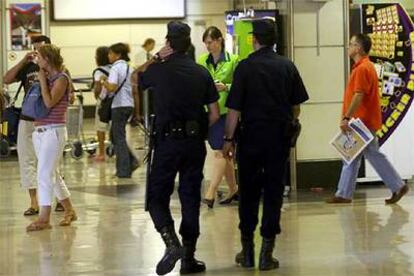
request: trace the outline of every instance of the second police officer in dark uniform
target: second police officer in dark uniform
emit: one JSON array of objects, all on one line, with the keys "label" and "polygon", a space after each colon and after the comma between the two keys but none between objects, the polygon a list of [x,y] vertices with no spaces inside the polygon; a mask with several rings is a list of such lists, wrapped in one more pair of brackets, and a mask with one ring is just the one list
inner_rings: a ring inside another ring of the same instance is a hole
[{"label": "second police officer in dark uniform", "polygon": [[236,127],[240,117],[240,133],[237,146],[237,156],[239,175],[239,186],[240,196],[239,209],[242,250],[236,257],[236,262],[244,267],[251,267],[255,265],[253,240],[255,229],[258,223],[258,214],[260,198],[263,193],[263,208],[260,232],[263,238],[259,261],[259,270],[266,270],[275,269],[279,265],[277,259],[272,257],[276,235],[281,232],[280,223],[280,216],[283,199],[284,186],[283,181],[286,171],[286,163],[288,158],[291,140],[299,113],[299,105],[308,99],[308,95],[295,65],[289,60],[276,54],[273,48],[276,41],[275,23],[271,20],[255,20],[253,24],[253,43],[255,50],[247,59],[242,61],[236,69],[226,106],[229,108],[225,130],[225,142],[223,152],[228,158],[233,157],[234,150],[233,141]]},{"label": "second police officer in dark uniform", "polygon": [[[155,107],[155,147],[149,180],[148,191],[148,208],[156,229],[161,235],[166,247],[165,254],[157,265],[156,271],[160,276],[172,271],[176,262],[181,258],[181,274],[201,272],[205,270],[205,264],[193,258],[199,233],[200,195],[206,151],[204,139],[209,126],[219,118],[219,113],[217,101],[219,97],[213,80],[207,70],[198,65],[185,54],[191,44],[190,33],[191,29],[188,25],[177,21],[168,23],[168,33],[166,37],[166,45],[171,47],[175,51],[163,62],[151,64],[146,71],[140,75],[139,82],[140,89],[153,88]],[[178,192],[181,204],[182,219],[179,232],[182,237],[182,246],[174,230],[174,223],[170,210],[170,198],[174,190],[174,179],[179,172],[179,183]],[[206,104],[209,111],[207,115],[205,109]]]}]

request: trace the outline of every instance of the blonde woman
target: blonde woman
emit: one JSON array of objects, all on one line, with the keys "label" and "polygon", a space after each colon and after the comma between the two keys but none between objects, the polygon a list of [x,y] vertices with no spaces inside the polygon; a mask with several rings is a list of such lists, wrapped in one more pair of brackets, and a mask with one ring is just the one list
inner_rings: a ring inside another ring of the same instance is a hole
[{"label": "blonde woman", "polygon": [[77,217],[70,199],[70,194],[59,172],[58,167],[62,155],[67,133],[66,126],[66,113],[69,102],[69,96],[71,89],[71,83],[68,75],[64,73],[63,60],[58,47],[50,44],[40,46],[37,53],[40,70],[38,74],[38,78],[40,83],[42,96],[44,103],[50,110],[49,114],[45,118],[35,119],[34,123],[35,129],[33,133],[33,144],[38,161],[37,174],[40,211],[39,218],[27,226],[27,231],[37,231],[51,228],[50,222],[51,206],[54,194],[65,208],[64,217],[59,224],[61,226],[69,226]]}]

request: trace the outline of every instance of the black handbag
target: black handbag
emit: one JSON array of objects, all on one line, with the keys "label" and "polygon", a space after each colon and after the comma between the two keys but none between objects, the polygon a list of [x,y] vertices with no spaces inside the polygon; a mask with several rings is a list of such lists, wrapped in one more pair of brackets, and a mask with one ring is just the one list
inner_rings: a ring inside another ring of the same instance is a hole
[{"label": "black handbag", "polygon": [[98,111],[99,119],[101,122],[108,123],[111,121],[111,108],[114,96],[112,97],[106,96],[103,100],[102,98]]},{"label": "black handbag", "polygon": [[21,113],[21,108],[18,108],[14,106],[9,106],[11,107],[8,107],[4,110],[2,118],[3,122],[7,122],[7,133],[6,133],[8,141],[12,144],[17,144],[18,127]]},{"label": "black handbag", "polygon": [[128,77],[129,73],[129,67],[128,65],[125,79],[123,81],[116,91],[113,93],[114,95],[110,97],[108,94],[103,100],[102,98],[100,105],[98,109],[98,113],[99,119],[101,122],[108,123],[111,121],[112,105],[113,100],[115,96],[120,90],[126,81]]}]

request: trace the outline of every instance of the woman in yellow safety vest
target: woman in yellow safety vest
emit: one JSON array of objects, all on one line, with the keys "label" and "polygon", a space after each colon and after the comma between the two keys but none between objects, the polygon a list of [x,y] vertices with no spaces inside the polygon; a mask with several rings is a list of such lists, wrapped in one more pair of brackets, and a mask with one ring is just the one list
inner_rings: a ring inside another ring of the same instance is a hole
[{"label": "woman in yellow safety vest", "polygon": [[225,105],[233,78],[233,74],[238,63],[238,56],[229,53],[225,51],[224,40],[222,33],[217,27],[211,26],[203,33],[203,41],[206,46],[208,52],[200,56],[197,62],[209,71],[215,82],[220,97],[218,102],[219,104],[221,117],[209,130],[209,135],[208,140],[211,147],[214,152],[214,166],[213,173],[209,187],[203,201],[209,208],[213,208],[216,193],[219,185],[223,177],[225,177],[229,188],[229,192],[225,198],[219,204],[228,204],[237,199],[238,195],[238,187],[236,183],[234,162],[223,157],[222,151],[224,140],[224,131],[225,119],[227,112]]}]

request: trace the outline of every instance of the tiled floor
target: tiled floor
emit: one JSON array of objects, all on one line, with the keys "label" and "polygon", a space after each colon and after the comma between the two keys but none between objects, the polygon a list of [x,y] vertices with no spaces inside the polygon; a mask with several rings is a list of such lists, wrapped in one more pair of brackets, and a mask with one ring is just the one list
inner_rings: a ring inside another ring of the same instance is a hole
[{"label": "tiled floor", "polygon": [[[100,165],[85,157],[78,161],[66,156],[63,169],[79,218],[71,227],[60,227],[56,224],[63,215],[54,213],[52,219],[53,229],[34,233],[25,233],[25,227],[33,218],[22,217],[22,212],[28,205],[28,196],[19,186],[19,172],[16,159],[0,160],[0,275],[155,275],[155,266],[162,254],[164,249],[161,239],[155,231],[148,214],[143,211],[145,178],[144,168],[139,168],[131,180],[119,180],[112,178],[114,171],[113,159]],[[207,275],[313,275],[414,275],[414,218],[410,215],[414,208],[414,198],[411,193],[396,206],[385,206],[382,200],[390,195],[384,187],[357,190],[357,200],[348,206],[329,206],[323,203],[324,194],[300,193],[299,200],[294,196],[284,204],[282,223],[283,232],[278,238],[275,254],[280,259],[281,267],[273,272],[261,273],[257,270],[244,270],[234,265],[234,256],[240,248],[239,242],[237,206],[215,207],[212,211],[202,206],[201,219],[202,232],[199,242],[197,256],[207,264]],[[176,196],[172,202],[174,217],[179,218],[179,204]],[[132,130],[135,149],[142,144],[142,138]],[[179,263],[171,274],[179,275]]]}]

